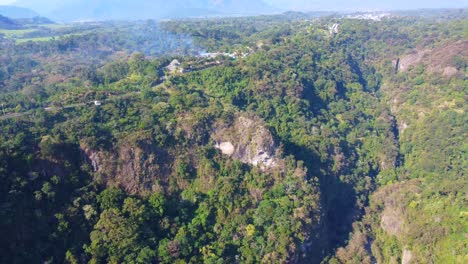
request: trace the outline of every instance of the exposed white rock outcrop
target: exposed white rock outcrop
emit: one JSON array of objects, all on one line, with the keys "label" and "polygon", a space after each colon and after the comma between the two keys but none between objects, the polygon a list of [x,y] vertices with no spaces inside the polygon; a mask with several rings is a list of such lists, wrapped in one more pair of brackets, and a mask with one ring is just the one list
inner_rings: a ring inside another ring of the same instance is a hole
[{"label": "exposed white rock outcrop", "polygon": [[215,146],[217,149],[221,150],[222,153],[226,155],[230,155],[234,154],[235,149],[234,148],[233,144],[230,142],[221,142],[219,145],[218,142]]},{"label": "exposed white rock outcrop", "polygon": [[400,263],[404,264],[408,264],[412,263],[413,255],[411,251],[407,249],[404,249],[402,256],[402,262]]},{"label": "exposed white rock outcrop", "polygon": [[333,25],[329,27],[329,31],[330,35],[338,34],[339,32],[339,27],[340,25],[335,23],[334,25],[333,23]]},{"label": "exposed white rock outcrop", "polygon": [[278,151],[272,135],[266,126],[263,120],[257,117],[251,116],[247,116],[247,113],[236,117],[232,124],[218,123],[215,127],[215,132],[212,136],[215,142],[215,147],[220,150],[223,154],[228,155],[235,159],[239,160],[244,163],[250,164],[265,169],[273,168],[279,165]]}]

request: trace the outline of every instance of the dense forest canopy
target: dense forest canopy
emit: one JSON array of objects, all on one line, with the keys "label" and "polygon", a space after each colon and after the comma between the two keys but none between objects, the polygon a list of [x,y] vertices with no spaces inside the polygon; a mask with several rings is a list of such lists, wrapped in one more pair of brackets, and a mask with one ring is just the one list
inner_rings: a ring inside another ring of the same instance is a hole
[{"label": "dense forest canopy", "polygon": [[468,53],[467,10],[426,11],[419,13],[330,15],[294,13],[270,16],[172,20],[157,23],[153,21],[81,23],[69,25],[16,21],[21,28],[0,30],[0,128],[0,263],[412,263],[467,263],[468,254],[466,244],[467,216],[466,104]]}]

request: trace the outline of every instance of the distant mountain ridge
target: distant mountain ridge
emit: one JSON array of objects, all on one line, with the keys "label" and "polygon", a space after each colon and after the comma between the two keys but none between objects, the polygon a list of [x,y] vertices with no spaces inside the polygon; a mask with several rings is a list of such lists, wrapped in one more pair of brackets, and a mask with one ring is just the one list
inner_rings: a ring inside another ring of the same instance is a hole
[{"label": "distant mountain ridge", "polygon": [[[65,0],[55,5],[49,5],[49,9],[45,15],[55,20],[68,21],[102,20],[153,19],[208,16],[219,15],[249,15],[269,13],[276,11],[262,0],[174,0],[170,1],[164,0],[73,0]],[[33,8],[37,4],[30,0],[18,0],[16,4]]]},{"label": "distant mountain ridge", "polygon": [[32,10],[28,8],[14,6],[0,5],[0,15],[8,17],[14,19],[34,18],[39,16],[39,14]]},{"label": "distant mountain ridge", "polygon": [[22,26],[13,20],[7,17],[0,15],[0,29],[9,29],[7,30],[20,29],[21,27]]}]

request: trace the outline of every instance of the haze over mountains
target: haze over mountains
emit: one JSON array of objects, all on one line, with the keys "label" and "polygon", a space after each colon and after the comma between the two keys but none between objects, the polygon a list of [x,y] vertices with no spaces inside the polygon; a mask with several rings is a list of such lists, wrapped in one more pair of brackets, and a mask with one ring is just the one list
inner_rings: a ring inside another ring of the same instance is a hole
[{"label": "haze over mountains", "polygon": [[49,0],[50,4],[45,5],[43,1],[39,2],[30,0],[19,0],[14,4],[29,7],[57,20],[70,21],[119,19],[137,19],[160,18],[194,17],[216,15],[229,15],[270,13],[278,10],[273,8],[261,0],[175,0],[171,1],[161,0],[68,0],[61,1]]},{"label": "haze over mountains", "polygon": [[0,6],[0,15],[3,15],[13,19],[22,18],[31,18],[39,16],[39,14],[32,10],[28,8],[19,7],[15,6]]},{"label": "haze over mountains", "polygon": [[[249,15],[275,13],[291,10],[300,11],[325,10],[336,11],[394,10],[399,10],[423,8],[455,8],[468,7],[468,0],[453,0],[449,1],[433,0],[417,0],[413,1],[397,0],[384,0],[380,1],[368,0],[253,0],[174,0],[170,1],[164,0],[15,0],[0,0],[0,4],[11,4],[17,6],[33,9],[21,15],[24,16],[28,13],[30,17],[35,11],[41,15],[60,21],[76,21],[122,19],[147,19],[152,18],[156,19],[169,18],[238,15]],[[9,17],[8,13],[0,13]]]}]

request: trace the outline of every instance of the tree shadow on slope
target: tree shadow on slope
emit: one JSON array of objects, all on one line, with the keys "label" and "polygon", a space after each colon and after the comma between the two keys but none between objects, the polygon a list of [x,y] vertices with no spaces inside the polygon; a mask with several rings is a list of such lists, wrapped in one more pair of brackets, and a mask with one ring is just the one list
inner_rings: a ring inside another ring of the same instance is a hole
[{"label": "tree shadow on slope", "polygon": [[286,153],[293,154],[299,160],[303,160],[309,172],[310,177],[317,177],[320,183],[322,218],[321,224],[317,230],[318,236],[315,241],[311,241],[311,245],[299,261],[299,263],[320,263],[326,257],[345,244],[352,229],[352,225],[358,213],[356,207],[356,193],[352,185],[341,181],[339,177],[323,170],[329,166],[323,163],[317,153],[311,150],[293,143],[288,143],[285,149]]}]

